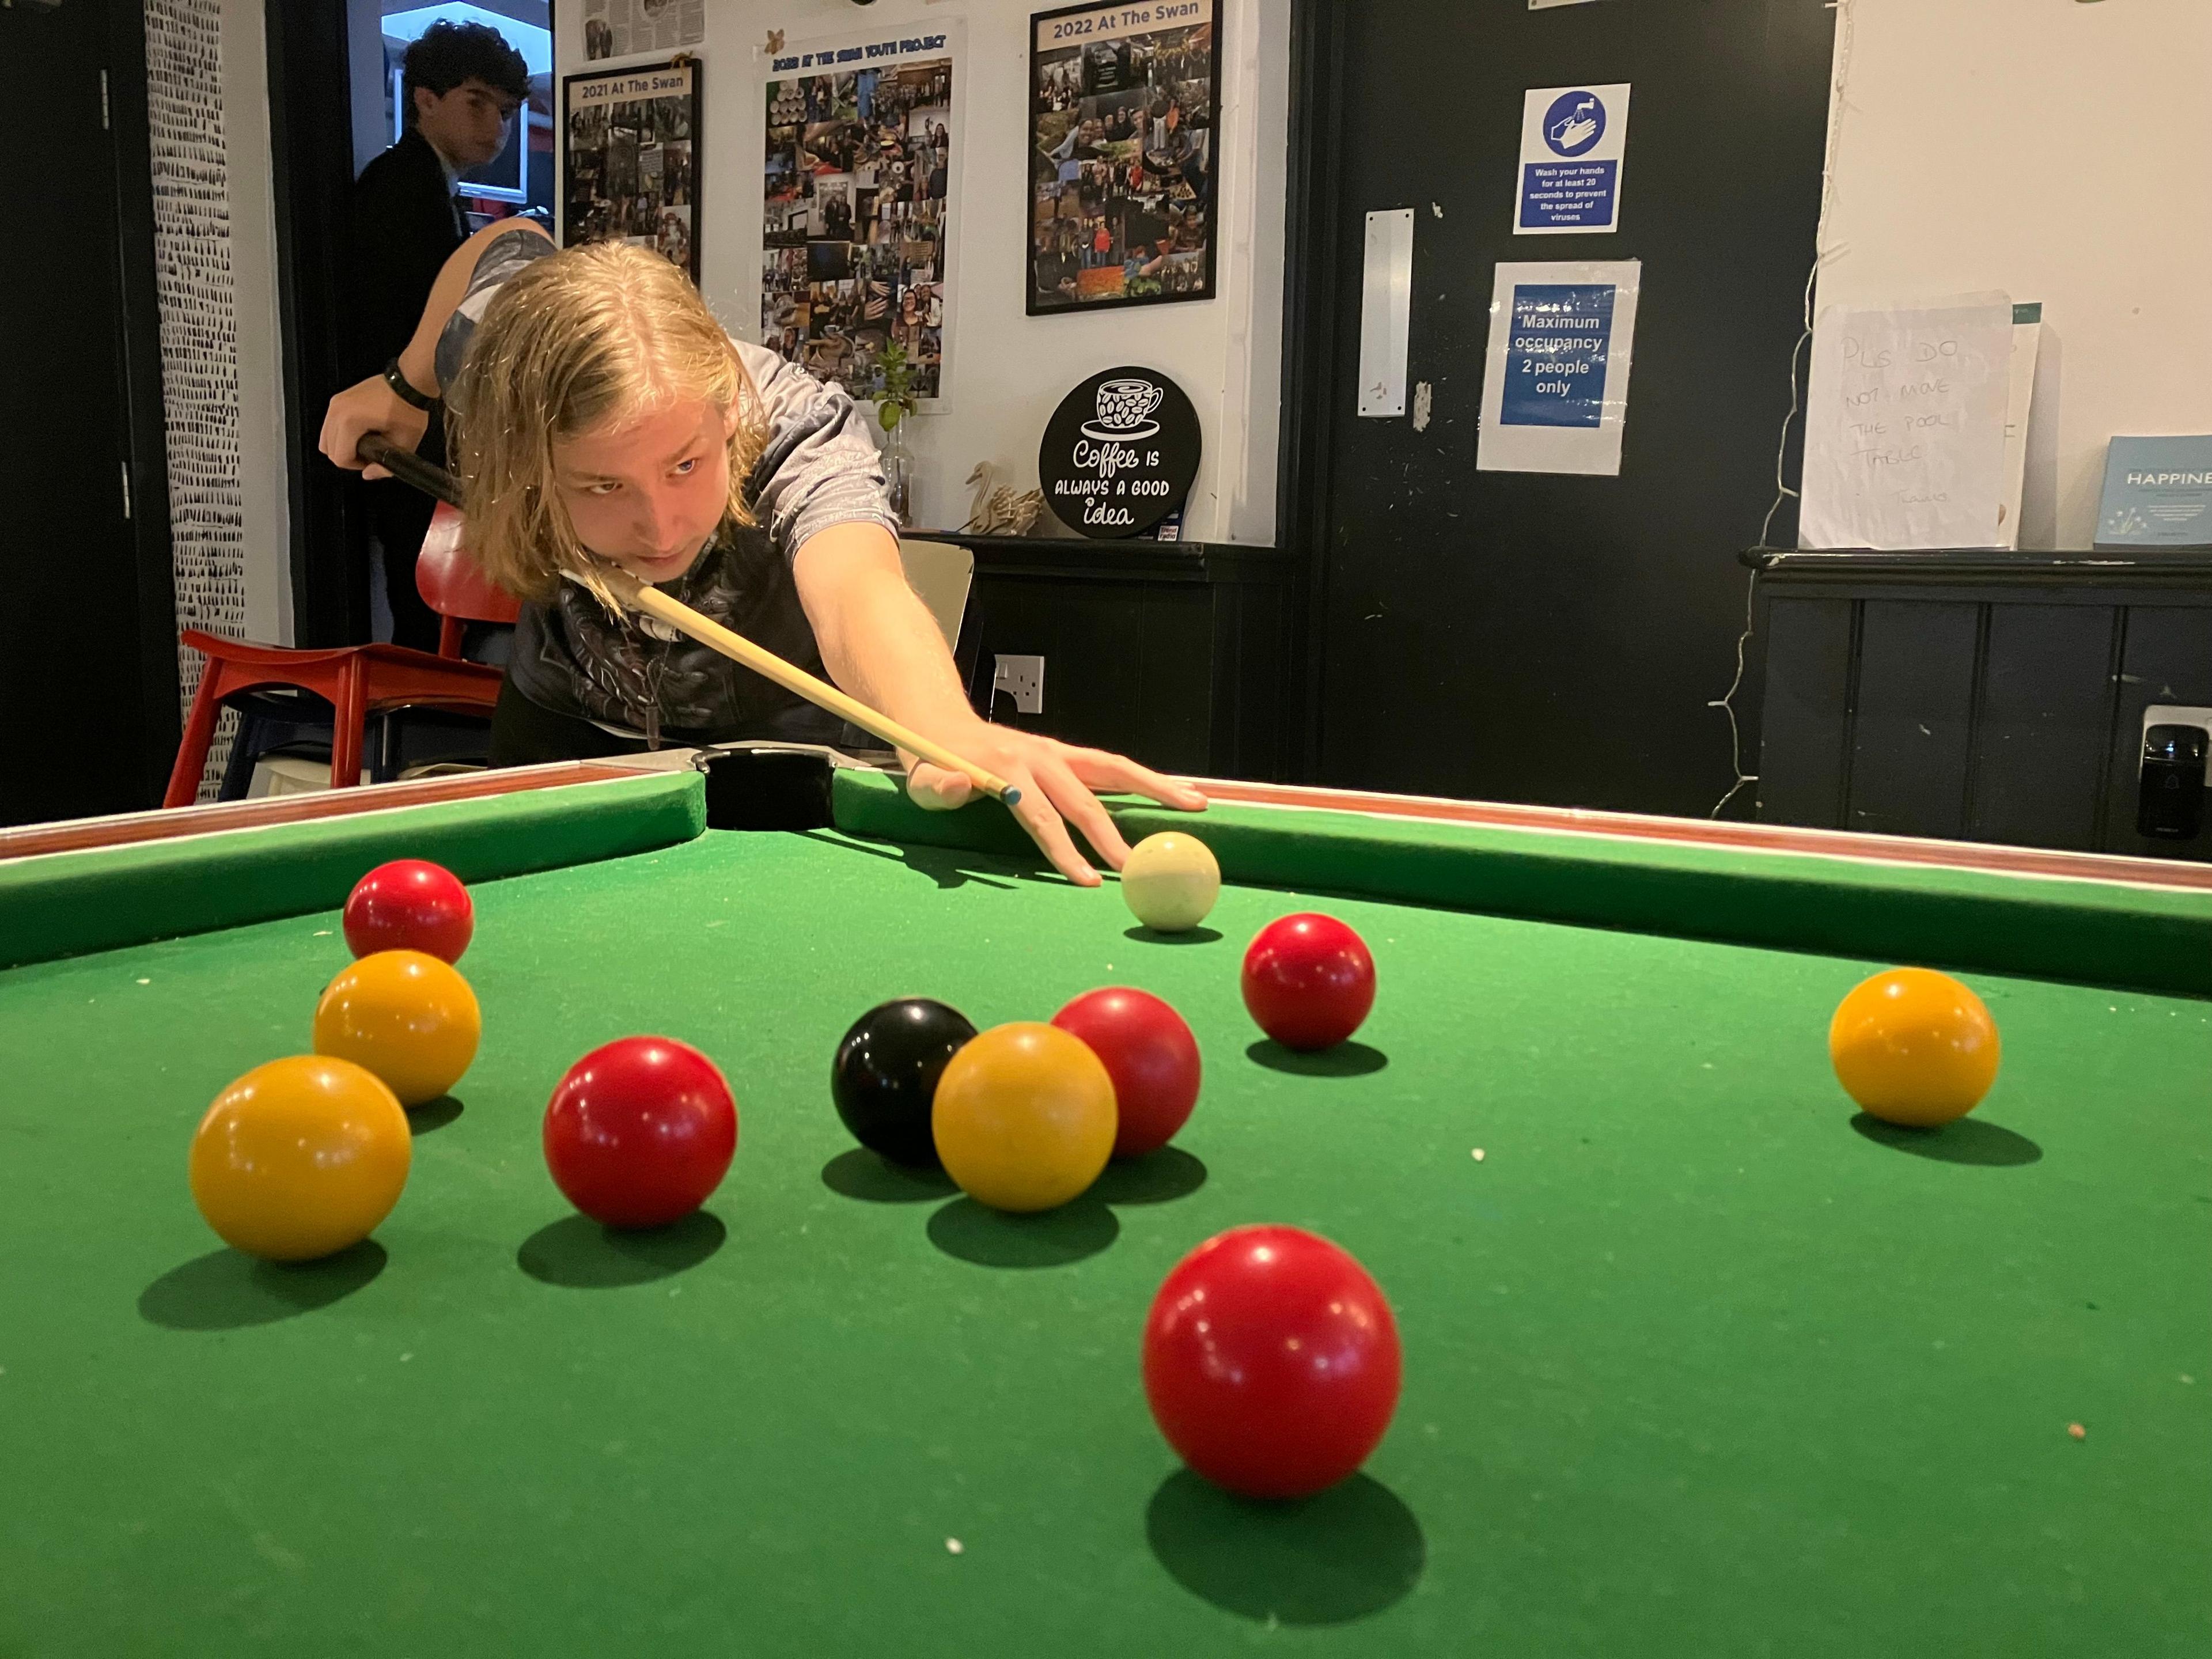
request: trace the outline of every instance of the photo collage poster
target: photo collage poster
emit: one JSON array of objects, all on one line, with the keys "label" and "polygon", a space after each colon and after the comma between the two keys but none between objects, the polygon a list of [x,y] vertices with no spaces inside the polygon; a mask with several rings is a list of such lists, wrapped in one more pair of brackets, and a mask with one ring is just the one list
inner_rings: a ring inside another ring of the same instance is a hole
[{"label": "photo collage poster", "polygon": [[939,398],[946,381],[947,253],[952,213],[955,56],[945,33],[793,49],[775,58],[767,86],[762,309],[762,343],[863,399],[884,390],[879,354],[892,342],[902,347],[911,368],[910,389],[919,400]]},{"label": "photo collage poster", "polygon": [[1153,0],[1152,3],[1080,7],[1036,15],[1031,19],[1031,186],[1027,310],[1032,316],[1127,304],[1204,300],[1214,296],[1216,170],[1214,123],[1220,94],[1217,0]]},{"label": "photo collage poster", "polygon": [[563,246],[618,240],[654,250],[699,282],[699,228],[696,218],[700,64],[679,59],[668,64],[592,72],[565,78],[564,115],[567,132]]}]

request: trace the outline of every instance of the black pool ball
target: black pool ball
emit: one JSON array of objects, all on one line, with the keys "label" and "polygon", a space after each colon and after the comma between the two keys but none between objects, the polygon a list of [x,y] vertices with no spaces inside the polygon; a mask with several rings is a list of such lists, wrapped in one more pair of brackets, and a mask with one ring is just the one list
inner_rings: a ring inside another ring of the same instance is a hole
[{"label": "black pool ball", "polygon": [[841,1041],[833,1062],[831,1085],[834,1103],[844,1124],[862,1145],[901,1164],[928,1166],[938,1162],[932,1131],[932,1108],[938,1081],[955,1054],[976,1035],[976,1028],[960,1013],[942,1003],[925,999],[906,999],[882,1004],[860,1018]]}]

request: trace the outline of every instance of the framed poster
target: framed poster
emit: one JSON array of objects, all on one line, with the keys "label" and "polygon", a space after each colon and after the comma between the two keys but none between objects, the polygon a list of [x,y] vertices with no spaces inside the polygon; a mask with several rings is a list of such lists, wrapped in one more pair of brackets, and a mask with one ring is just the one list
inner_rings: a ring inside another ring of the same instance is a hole
[{"label": "framed poster", "polygon": [[1025,292],[1029,315],[1044,315],[1128,305],[1214,298],[1217,160],[1214,126],[1219,100],[1218,0],[1152,0],[1152,3],[1077,7],[1033,15],[1030,48],[1031,177]]},{"label": "framed poster", "polygon": [[563,79],[562,116],[566,137],[562,230],[563,246],[617,240],[653,249],[699,280],[698,168],[701,102],[701,64],[680,57],[665,64],[585,72]]},{"label": "framed poster", "polygon": [[881,354],[892,344],[903,350],[911,392],[927,410],[945,394],[951,224],[957,210],[956,49],[951,31],[887,35],[871,32],[785,48],[774,58],[766,87],[761,308],[763,343],[863,400],[884,390]]}]

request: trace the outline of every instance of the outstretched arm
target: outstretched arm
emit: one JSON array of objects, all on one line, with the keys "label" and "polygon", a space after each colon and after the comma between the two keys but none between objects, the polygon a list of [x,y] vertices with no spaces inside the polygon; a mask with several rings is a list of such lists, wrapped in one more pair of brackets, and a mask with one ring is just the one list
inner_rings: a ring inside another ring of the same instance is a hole
[{"label": "outstretched arm", "polygon": [[[906,581],[894,537],[878,524],[846,523],[829,526],[801,544],[793,568],[799,594],[832,680],[851,694],[975,764],[996,771],[1022,792],[1012,812],[1060,872],[1077,885],[1098,885],[1099,878],[1069,837],[1071,822],[1104,862],[1119,870],[1129,850],[1093,790],[1139,793],[1180,810],[1203,810],[1204,794],[1121,757],[982,721],[969,705],[941,632]],[[925,807],[945,811],[965,804],[975,793],[969,779],[905,756],[910,796]]]}]

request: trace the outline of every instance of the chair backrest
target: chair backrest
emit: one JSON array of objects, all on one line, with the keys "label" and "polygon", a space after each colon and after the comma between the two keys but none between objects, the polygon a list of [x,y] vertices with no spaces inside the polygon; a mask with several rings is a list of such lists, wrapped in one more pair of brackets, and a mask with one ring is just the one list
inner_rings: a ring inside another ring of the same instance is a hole
[{"label": "chair backrest", "polygon": [[416,563],[416,584],[422,599],[434,612],[453,621],[512,623],[519,617],[520,601],[488,580],[463,545],[466,524],[463,514],[447,503],[438,503]]},{"label": "chair backrest", "polygon": [[973,579],[974,556],[971,549],[939,542],[901,539],[900,553],[908,582],[924,604],[945,636],[949,648],[956,648]]}]

